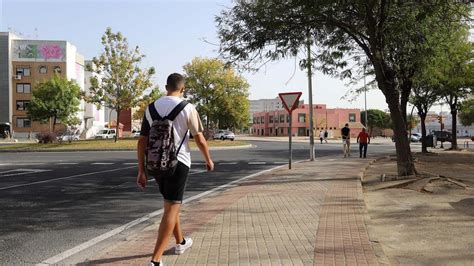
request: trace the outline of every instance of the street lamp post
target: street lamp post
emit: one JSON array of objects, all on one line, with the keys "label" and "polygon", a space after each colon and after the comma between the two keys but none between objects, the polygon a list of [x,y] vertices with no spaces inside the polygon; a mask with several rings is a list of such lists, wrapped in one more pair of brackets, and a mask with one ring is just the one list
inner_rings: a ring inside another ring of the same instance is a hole
[{"label": "street lamp post", "polygon": [[309,123],[310,131],[309,129],[310,145],[310,161],[314,161],[315,157],[314,142],[314,132],[313,111],[312,86],[312,74],[311,53],[311,36],[309,30],[307,33],[307,60],[308,82],[308,86],[309,108]]},{"label": "street lamp post", "polygon": [[366,67],[364,64],[364,93],[365,105],[364,110],[365,110],[364,114],[365,124],[366,129],[368,130],[368,121],[367,104],[367,95],[366,78]]}]

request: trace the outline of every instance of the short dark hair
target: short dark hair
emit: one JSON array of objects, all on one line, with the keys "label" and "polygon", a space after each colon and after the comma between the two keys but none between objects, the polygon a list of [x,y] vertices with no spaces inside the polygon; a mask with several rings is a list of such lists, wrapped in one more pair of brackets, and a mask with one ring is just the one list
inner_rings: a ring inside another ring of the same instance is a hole
[{"label": "short dark hair", "polygon": [[350,124],[346,123],[345,126],[348,127],[349,125]]},{"label": "short dark hair", "polygon": [[166,85],[167,89],[173,91],[178,89],[178,85],[182,82],[186,81],[185,80],[184,76],[178,73],[173,73],[169,75],[167,79],[167,83]]}]

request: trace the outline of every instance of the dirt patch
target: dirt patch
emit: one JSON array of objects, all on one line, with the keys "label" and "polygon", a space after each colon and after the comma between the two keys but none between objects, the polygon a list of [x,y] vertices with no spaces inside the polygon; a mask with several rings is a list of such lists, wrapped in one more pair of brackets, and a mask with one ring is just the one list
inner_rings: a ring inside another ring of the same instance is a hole
[{"label": "dirt patch", "polygon": [[[374,241],[379,241],[390,263],[394,265],[471,265],[474,260],[474,255],[472,251],[474,220],[474,154],[463,152],[441,152],[429,154],[416,154],[416,167],[420,174],[404,180],[391,180],[396,174],[396,161],[391,158],[385,158],[374,163],[365,171],[363,184],[364,188],[364,197],[370,218],[368,226],[371,237]],[[381,175],[385,175],[386,181],[381,183]]]}]

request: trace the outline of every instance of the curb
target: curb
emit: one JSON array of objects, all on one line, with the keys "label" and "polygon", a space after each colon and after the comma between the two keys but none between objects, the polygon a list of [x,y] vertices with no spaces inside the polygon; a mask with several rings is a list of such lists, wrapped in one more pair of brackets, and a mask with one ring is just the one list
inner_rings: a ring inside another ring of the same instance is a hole
[{"label": "curb", "polygon": [[358,174],[360,178],[360,183],[359,181],[360,186],[362,199],[364,202],[365,207],[362,213],[369,237],[369,240],[371,243],[376,256],[377,260],[380,265],[391,265],[390,260],[386,255],[384,251],[383,246],[377,239],[376,235],[371,225],[371,218],[368,212],[367,205],[365,201],[364,192],[362,182],[364,178],[364,175],[368,168],[376,162],[390,157],[388,155],[384,156],[381,156],[372,160],[365,165]]}]

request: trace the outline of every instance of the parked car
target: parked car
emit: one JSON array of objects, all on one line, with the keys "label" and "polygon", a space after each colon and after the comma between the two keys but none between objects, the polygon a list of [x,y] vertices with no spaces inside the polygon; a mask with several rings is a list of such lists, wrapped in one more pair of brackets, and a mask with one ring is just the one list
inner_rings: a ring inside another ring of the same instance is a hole
[{"label": "parked car", "polygon": [[61,134],[56,137],[59,143],[60,142],[66,142],[79,141],[80,139],[80,135],[77,131],[76,133],[72,132],[68,132]]},{"label": "parked car", "polygon": [[471,141],[474,141],[474,136],[471,136]]},{"label": "parked car", "polygon": [[110,139],[115,138],[116,132],[116,130],[114,129],[104,129],[102,130],[101,130],[96,134],[95,139]]},{"label": "parked car", "polygon": [[433,135],[436,137],[436,141],[445,142],[452,142],[453,138],[451,133],[446,131],[433,131],[432,134]]},{"label": "parked car", "polygon": [[411,142],[420,142],[422,137],[422,134],[420,133],[412,133],[410,138],[411,140]]},{"label": "parked car", "polygon": [[136,138],[140,137],[140,131],[134,130],[132,131],[132,135],[135,139]]},{"label": "parked car", "polygon": [[232,141],[234,141],[235,137],[235,134],[233,132],[226,130],[219,130],[218,132],[213,135],[213,139],[227,140],[228,139]]}]

